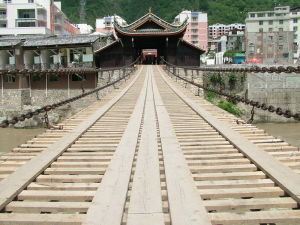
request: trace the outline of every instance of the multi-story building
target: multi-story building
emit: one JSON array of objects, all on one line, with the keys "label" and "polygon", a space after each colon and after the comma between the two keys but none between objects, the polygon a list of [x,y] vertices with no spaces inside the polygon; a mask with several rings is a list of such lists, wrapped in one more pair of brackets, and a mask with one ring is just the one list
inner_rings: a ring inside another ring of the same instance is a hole
[{"label": "multi-story building", "polygon": [[237,23],[226,25],[217,23],[217,24],[210,25],[208,29],[209,29],[209,35],[208,35],[210,39],[214,39],[218,38],[222,36],[227,36],[230,32],[235,31],[237,31],[244,32],[245,28],[245,24],[241,24]]},{"label": "multi-story building", "polygon": [[67,18],[61,9],[61,2],[50,0],[0,0],[0,35],[7,35],[30,34],[67,34],[69,33],[74,34],[79,33],[79,29],[75,26],[69,22]]},{"label": "multi-story building", "polygon": [[299,34],[300,26],[300,8],[291,9],[289,6],[281,6],[279,7],[275,7],[273,11],[249,12],[246,21],[246,50],[247,58],[255,57],[261,59],[265,63],[291,63],[299,61],[300,53],[300,32]]},{"label": "multi-story building", "polygon": [[208,39],[207,28],[208,26],[207,13],[200,12],[186,11],[182,11],[180,14],[175,17],[174,23],[176,24],[184,22],[187,18],[189,23],[186,31],[184,36],[184,40],[188,41],[197,46],[205,50],[207,50],[208,46]]},{"label": "multi-story building", "polygon": [[227,43],[226,48],[227,50],[240,51],[245,51],[245,35],[244,31],[240,30],[232,30],[234,31],[229,31],[229,33],[227,35]]},{"label": "multi-story building", "polygon": [[117,15],[112,15],[114,16],[109,16],[101,18],[97,18],[96,21],[96,32],[104,33],[108,34],[112,32],[114,28],[113,24],[115,20],[119,23],[117,24],[125,25],[127,24],[125,20],[121,17]]}]

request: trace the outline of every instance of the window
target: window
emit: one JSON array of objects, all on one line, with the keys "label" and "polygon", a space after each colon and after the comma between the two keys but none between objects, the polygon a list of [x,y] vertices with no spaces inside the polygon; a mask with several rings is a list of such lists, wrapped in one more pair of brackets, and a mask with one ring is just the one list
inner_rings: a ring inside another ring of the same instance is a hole
[{"label": "window", "polygon": [[0,19],[6,19],[7,15],[6,11],[4,10],[0,10]]},{"label": "window", "polygon": [[283,41],[284,39],[285,38],[281,35],[279,35],[278,38],[280,41]]},{"label": "window", "polygon": [[265,13],[258,13],[258,15],[257,13],[258,17],[265,17]]},{"label": "window", "polygon": [[83,75],[76,74],[72,74],[71,79],[73,81],[85,81],[86,79],[86,75],[85,74]]},{"label": "window", "polygon": [[279,32],[283,32],[283,28],[279,28]]},{"label": "window", "polygon": [[298,23],[298,19],[296,18],[294,18],[293,21],[293,23]]},{"label": "window", "polygon": [[269,32],[273,32],[273,28],[269,28]]},{"label": "window", "polygon": [[273,40],[273,36],[268,36],[268,40],[272,41]]},{"label": "window", "polygon": [[297,25],[296,27],[295,25],[293,28],[293,31],[297,31],[298,29]]},{"label": "window", "polygon": [[34,3],[34,0],[28,0],[28,3]]},{"label": "window", "polygon": [[278,45],[278,50],[283,50],[283,45]]},{"label": "window", "polygon": [[4,75],[4,77],[3,81],[7,83],[12,83],[16,82],[16,80],[15,76],[9,75]]},{"label": "window", "polygon": [[298,37],[298,35],[296,34],[294,34],[294,39],[297,39]]},{"label": "window", "polygon": [[259,21],[259,25],[263,25],[263,21]]},{"label": "window", "polygon": [[35,18],[35,10],[33,9],[19,9],[18,12],[18,18]]},{"label": "window", "polygon": [[289,57],[289,53],[283,53],[283,56],[284,58],[288,58]]},{"label": "window", "polygon": [[274,13],[268,13],[268,17],[270,17],[274,16]]},{"label": "window", "polygon": [[285,22],[283,20],[279,20],[279,24],[283,24]]},{"label": "window", "polygon": [[269,25],[273,25],[273,21],[271,19],[268,23]]},{"label": "window", "polygon": [[250,53],[254,53],[255,47],[253,43],[250,43],[249,46],[249,51]]},{"label": "window", "polygon": [[0,28],[4,28],[7,27],[7,26],[6,22],[0,22]]},{"label": "window", "polygon": [[254,18],[255,16],[256,15],[252,13],[251,12],[250,17]]},{"label": "window", "polygon": [[4,3],[9,4],[7,3],[11,3],[11,0],[4,0]]},{"label": "window", "polygon": [[263,32],[263,28],[259,28],[259,32]]}]

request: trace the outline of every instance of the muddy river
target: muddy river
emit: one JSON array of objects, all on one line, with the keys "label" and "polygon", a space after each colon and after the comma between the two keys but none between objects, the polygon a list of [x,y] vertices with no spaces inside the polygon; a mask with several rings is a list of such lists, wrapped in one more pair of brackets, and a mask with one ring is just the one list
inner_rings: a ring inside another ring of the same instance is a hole
[{"label": "muddy river", "polygon": [[43,133],[45,129],[41,128],[33,129],[24,129],[4,128],[0,128],[0,155],[1,153],[10,151],[15,147],[16,147],[39,134]]},{"label": "muddy river", "polygon": [[287,123],[283,124],[279,123],[263,123],[259,124],[254,124],[257,126],[265,130],[266,130],[266,132],[273,136],[278,137],[284,140],[292,145],[297,147],[300,148],[300,123]]}]

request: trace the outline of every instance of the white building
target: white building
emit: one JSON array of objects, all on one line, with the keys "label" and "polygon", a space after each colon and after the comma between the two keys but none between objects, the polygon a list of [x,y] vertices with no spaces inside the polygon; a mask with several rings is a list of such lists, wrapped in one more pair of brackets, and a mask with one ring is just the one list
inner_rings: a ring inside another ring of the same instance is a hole
[{"label": "white building", "polygon": [[114,26],[113,24],[115,19],[120,25],[126,25],[127,23],[123,18],[117,15],[112,15],[114,16],[109,16],[101,18],[97,18],[96,21],[96,32],[102,33],[106,33],[107,34],[112,32],[114,28]]},{"label": "white building", "polygon": [[80,33],[83,34],[88,34],[93,33],[91,32],[95,29],[93,27],[87,24],[76,24],[76,27],[80,29]]},{"label": "white building", "polygon": [[189,23],[187,29],[184,36],[184,39],[197,46],[205,50],[207,50],[208,42],[207,30],[208,24],[207,13],[190,11],[185,10],[175,17],[174,23],[177,24],[183,23],[187,18]]},{"label": "white building", "polygon": [[245,29],[245,24],[241,24],[237,23],[227,25],[223,24],[221,24],[217,23],[217,24],[210,25],[208,29],[209,29],[209,38],[212,39],[218,38],[225,35],[226,36],[231,31],[244,31]]},{"label": "white building", "polygon": [[[246,46],[247,50],[255,55],[255,57],[259,57],[259,53],[261,56],[261,58],[270,59],[269,62],[276,61],[274,62],[279,62],[278,59],[285,58],[287,62],[291,61],[295,62],[299,61],[300,57],[300,7],[291,9],[289,6],[282,6],[278,7],[275,7],[273,11],[249,12],[246,21],[246,42],[247,40]],[[258,43],[257,39],[258,36],[265,41]]]},{"label": "white building", "polygon": [[0,0],[0,35],[7,35],[30,34],[66,34],[70,33],[74,34],[79,33],[79,29],[78,29],[72,24],[68,21],[66,16],[61,10],[61,2],[50,0]]}]

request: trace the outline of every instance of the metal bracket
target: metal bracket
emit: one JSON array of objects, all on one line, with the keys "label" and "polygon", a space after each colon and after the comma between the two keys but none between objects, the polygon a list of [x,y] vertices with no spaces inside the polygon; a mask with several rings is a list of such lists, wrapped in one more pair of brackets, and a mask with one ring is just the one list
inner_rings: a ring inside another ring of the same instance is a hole
[{"label": "metal bracket", "polygon": [[252,123],[254,119],[255,109],[254,111],[254,107],[253,105],[251,112],[251,117],[250,118],[247,122],[247,124],[252,124]]},{"label": "metal bracket", "polygon": [[55,126],[51,124],[50,123],[47,112],[46,112],[44,116],[44,121],[47,129],[50,129],[63,130],[63,125]]}]

